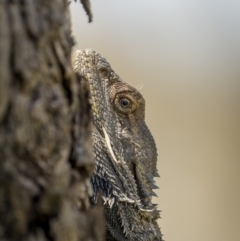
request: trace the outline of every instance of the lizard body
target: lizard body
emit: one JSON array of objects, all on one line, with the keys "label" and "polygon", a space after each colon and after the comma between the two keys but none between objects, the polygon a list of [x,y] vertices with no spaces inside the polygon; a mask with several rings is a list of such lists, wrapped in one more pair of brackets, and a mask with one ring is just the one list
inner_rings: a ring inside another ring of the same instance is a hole
[{"label": "lizard body", "polygon": [[137,89],[123,81],[112,69],[109,63],[99,54],[93,50],[89,49],[85,50],[79,50],[74,54],[72,63],[74,71],[80,75],[81,81],[89,88],[93,127],[93,149],[96,167],[93,175],[91,179],[94,193],[92,200],[93,204],[97,202],[99,194],[104,201],[104,207],[107,235],[106,240],[111,241],[130,241],[134,240],[147,241],[162,241],[162,236],[157,223],[159,216],[159,212],[151,201],[153,195],[156,194],[151,190],[156,188],[154,177],[158,176],[156,167],[157,155],[156,145],[152,136],[145,123],[145,102],[142,96]]}]

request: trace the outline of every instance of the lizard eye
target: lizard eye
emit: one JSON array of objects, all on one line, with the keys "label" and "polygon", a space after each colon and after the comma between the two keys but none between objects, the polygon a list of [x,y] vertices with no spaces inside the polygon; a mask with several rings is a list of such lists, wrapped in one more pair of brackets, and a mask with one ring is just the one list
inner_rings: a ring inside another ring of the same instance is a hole
[{"label": "lizard eye", "polygon": [[138,105],[136,98],[130,93],[127,92],[123,92],[116,95],[114,101],[114,105],[117,111],[123,114],[130,114],[135,111]]},{"label": "lizard eye", "polygon": [[126,98],[122,98],[121,100],[120,98],[120,104],[123,108],[127,108],[131,107],[131,101],[130,100]]},{"label": "lizard eye", "polygon": [[105,68],[100,68],[99,70],[100,76],[104,78],[108,77],[109,73],[107,69]]}]

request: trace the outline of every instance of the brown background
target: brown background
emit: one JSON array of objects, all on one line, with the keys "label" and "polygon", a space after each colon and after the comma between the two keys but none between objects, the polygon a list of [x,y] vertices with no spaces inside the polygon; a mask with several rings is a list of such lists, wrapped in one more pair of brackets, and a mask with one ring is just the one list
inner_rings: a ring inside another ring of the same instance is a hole
[{"label": "brown background", "polygon": [[147,102],[146,119],[157,143],[159,157],[158,167],[161,177],[157,182],[161,189],[158,192],[159,198],[155,200],[162,211],[162,218],[159,222],[166,241],[223,241],[227,240],[240,241],[240,100],[240,0],[234,0],[223,1],[219,0],[208,1],[204,0],[158,0],[153,1],[133,0],[92,0],[92,8],[94,15],[94,22],[89,24],[80,4],[75,2],[71,3],[73,30],[77,43],[76,48],[93,48],[102,54],[111,64],[114,70],[126,81],[134,85],[143,84],[142,92]]}]

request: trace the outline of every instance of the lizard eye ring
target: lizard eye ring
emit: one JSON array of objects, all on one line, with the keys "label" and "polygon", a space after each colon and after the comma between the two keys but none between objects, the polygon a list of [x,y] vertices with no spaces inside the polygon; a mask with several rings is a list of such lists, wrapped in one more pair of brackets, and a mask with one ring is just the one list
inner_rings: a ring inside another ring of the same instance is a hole
[{"label": "lizard eye ring", "polygon": [[137,107],[137,101],[130,93],[126,93],[127,92],[123,93],[119,93],[115,96],[114,105],[118,112],[125,114],[129,114],[135,111]]}]

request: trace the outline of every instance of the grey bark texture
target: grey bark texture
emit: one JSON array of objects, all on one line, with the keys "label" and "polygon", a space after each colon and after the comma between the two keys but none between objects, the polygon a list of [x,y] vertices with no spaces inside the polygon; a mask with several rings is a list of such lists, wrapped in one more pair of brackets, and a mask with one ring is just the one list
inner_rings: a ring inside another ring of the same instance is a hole
[{"label": "grey bark texture", "polygon": [[92,194],[89,178],[94,168],[94,161],[92,155],[91,127],[87,91],[83,91],[72,71],[70,60],[72,44],[70,18],[67,0],[0,0],[0,7],[0,240],[19,240],[36,241],[55,240],[59,241],[96,240],[103,240],[104,234],[104,227],[101,206],[90,209],[89,198]]}]

